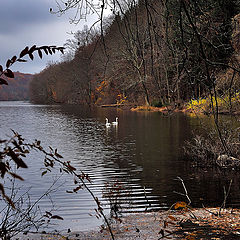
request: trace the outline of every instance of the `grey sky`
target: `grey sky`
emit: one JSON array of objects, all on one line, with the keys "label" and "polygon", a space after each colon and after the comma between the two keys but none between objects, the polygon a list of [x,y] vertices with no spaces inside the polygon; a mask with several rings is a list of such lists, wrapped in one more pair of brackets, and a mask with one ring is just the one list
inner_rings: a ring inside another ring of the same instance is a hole
[{"label": "grey sky", "polygon": [[[47,45],[52,45],[63,46],[67,39],[72,37],[70,33],[82,29],[83,25],[92,24],[97,18],[93,16],[88,17],[87,22],[83,20],[77,26],[69,23],[69,17],[73,16],[73,12],[64,15],[60,17],[49,12],[50,8],[56,9],[56,5],[55,0],[0,0],[1,5],[0,10],[0,64],[4,66],[7,59],[19,54],[26,46],[31,46],[35,44],[38,46]],[[36,53],[34,61],[29,60],[27,63],[17,63],[13,65],[11,69],[14,71],[18,71],[26,73],[37,73],[44,69],[46,65],[49,61],[58,61],[60,58],[60,54],[49,56],[44,55],[43,59],[40,60]]]}]

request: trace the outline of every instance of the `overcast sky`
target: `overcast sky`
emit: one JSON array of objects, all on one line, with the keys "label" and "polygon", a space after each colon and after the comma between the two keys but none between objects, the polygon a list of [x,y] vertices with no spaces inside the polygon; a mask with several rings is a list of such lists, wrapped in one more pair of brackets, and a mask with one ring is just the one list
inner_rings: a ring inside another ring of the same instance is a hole
[{"label": "overcast sky", "polygon": [[[87,22],[83,20],[80,24],[74,25],[69,23],[69,18],[74,16],[72,11],[60,17],[50,13],[49,8],[57,9],[55,0],[1,0],[0,13],[0,64],[4,66],[7,59],[19,54],[26,46],[31,46],[35,44],[38,46],[47,45],[52,45],[63,46],[67,39],[73,38],[70,33],[82,29],[83,26],[87,24],[92,24],[97,18],[92,15],[87,20]],[[44,55],[43,59],[40,59],[35,52],[35,57],[34,61],[29,60],[27,63],[16,63],[10,68],[14,71],[19,71],[25,73],[37,73],[44,69],[46,65],[49,61],[56,61],[60,60],[60,54],[49,56]]]}]

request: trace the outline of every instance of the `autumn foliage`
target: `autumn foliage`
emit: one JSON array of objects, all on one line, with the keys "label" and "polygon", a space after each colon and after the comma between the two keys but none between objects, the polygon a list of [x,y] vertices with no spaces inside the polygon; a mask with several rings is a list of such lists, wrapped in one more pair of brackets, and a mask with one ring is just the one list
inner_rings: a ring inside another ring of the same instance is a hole
[{"label": "autumn foliage", "polygon": [[[236,93],[238,74],[238,61],[236,57],[236,42],[239,36],[235,28],[237,17],[234,24],[232,18],[238,13],[239,3],[233,0],[227,2],[217,1],[186,1],[182,0],[166,1],[147,0],[132,4],[130,3],[120,4],[116,2],[112,16],[103,20],[100,28],[85,29],[77,32],[74,36],[75,39],[67,41],[66,46],[70,52],[62,62],[52,64],[35,76],[31,84],[31,99],[35,102],[47,102],[100,104],[115,104],[123,101],[119,100],[119,95],[124,96],[124,103],[155,105],[168,105],[179,106],[184,101],[208,96],[213,91],[221,95],[225,90],[224,85],[230,87],[231,97]],[[224,81],[223,77],[227,71],[229,76]]]}]

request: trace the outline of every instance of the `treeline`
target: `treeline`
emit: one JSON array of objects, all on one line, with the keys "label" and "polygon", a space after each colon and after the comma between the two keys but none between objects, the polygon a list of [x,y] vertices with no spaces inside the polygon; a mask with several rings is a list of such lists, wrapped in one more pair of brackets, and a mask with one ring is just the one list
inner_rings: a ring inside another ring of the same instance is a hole
[{"label": "treeline", "polygon": [[30,74],[26,74],[18,72],[14,72],[14,78],[9,78],[7,79],[8,85],[1,85],[0,88],[0,101],[27,100],[29,100],[29,84],[33,77],[34,76]]},{"label": "treeline", "polygon": [[230,93],[234,95],[240,87],[238,74],[239,62],[238,56],[239,24],[239,15],[240,3],[236,0],[211,0],[207,1],[183,0],[160,1],[152,0],[141,0],[137,2],[132,1],[121,3],[114,1],[113,15],[102,22],[100,30],[93,28],[89,29],[85,28],[75,34],[74,39],[67,41],[66,45],[68,52],[63,62],[52,64],[34,77],[30,87],[32,102],[41,102],[79,103],[96,104],[107,104],[127,101],[131,103],[156,105],[173,104],[178,105],[187,100],[206,96],[214,92],[222,95]]}]

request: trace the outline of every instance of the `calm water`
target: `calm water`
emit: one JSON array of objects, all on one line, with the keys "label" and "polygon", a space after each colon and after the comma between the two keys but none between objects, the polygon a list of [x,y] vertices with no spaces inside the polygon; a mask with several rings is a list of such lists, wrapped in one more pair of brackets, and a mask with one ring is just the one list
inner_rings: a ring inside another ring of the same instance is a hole
[{"label": "calm water", "polygon": [[[182,185],[175,179],[178,175],[185,181],[193,206],[210,205],[216,205],[222,203],[223,197],[223,185],[227,186],[230,179],[234,179],[232,190],[227,203],[236,207],[240,206],[239,178],[237,173],[222,172],[220,175],[218,171],[193,169],[184,161],[181,148],[186,140],[191,138],[193,130],[200,129],[200,121],[196,118],[186,116],[182,114],[176,114],[169,116],[164,116],[159,113],[139,113],[110,109],[96,109],[92,110],[78,106],[40,105],[35,105],[25,102],[0,102],[0,139],[12,134],[10,128],[22,134],[28,140],[40,139],[43,146],[57,148],[59,153],[63,155],[65,160],[70,160],[75,167],[89,174],[93,182],[90,187],[102,201],[107,213],[109,212],[108,202],[102,195],[102,190],[106,183],[113,183],[117,181],[125,188],[119,199],[125,202],[120,210],[124,213],[134,211],[141,211],[155,209],[166,209],[176,201],[185,199],[173,191],[183,192]],[[74,188],[72,176],[63,175],[57,182],[51,196],[54,203],[55,213],[63,217],[64,221],[56,221],[54,228],[65,230],[69,228],[73,230],[84,230],[93,228],[100,225],[102,221],[88,214],[94,214],[95,205],[88,193],[84,189],[75,194],[70,194],[65,192]],[[59,175],[59,170],[41,177],[43,158],[41,154],[33,153],[30,158],[26,159],[29,169],[23,172],[25,179],[24,183],[17,182],[22,187],[21,191],[31,188],[29,192],[33,200],[38,198]],[[112,121],[119,116],[119,126],[106,129],[105,124],[105,116]],[[43,211],[52,208],[48,198],[44,198],[40,205]],[[206,126],[209,119],[203,119]]]}]

